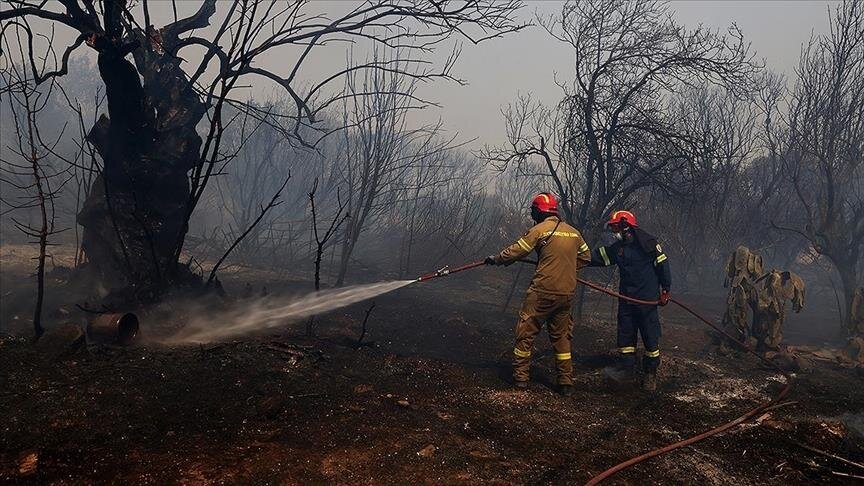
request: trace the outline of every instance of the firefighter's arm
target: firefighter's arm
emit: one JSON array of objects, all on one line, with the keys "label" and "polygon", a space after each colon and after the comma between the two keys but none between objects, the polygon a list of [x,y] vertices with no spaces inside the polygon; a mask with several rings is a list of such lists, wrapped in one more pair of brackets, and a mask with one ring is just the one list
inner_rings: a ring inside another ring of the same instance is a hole
[{"label": "firefighter's arm", "polygon": [[615,245],[610,246],[601,246],[590,252],[590,259],[587,266],[594,267],[602,267],[609,266],[616,263],[616,256]]},{"label": "firefighter's arm", "polygon": [[494,256],[494,263],[500,265],[507,265],[525,257],[533,251],[539,240],[539,232],[536,227],[531,229],[514,243],[505,248],[496,256]]},{"label": "firefighter's arm", "polygon": [[579,245],[577,257],[577,270],[587,266],[590,266],[592,259],[592,253],[588,245],[580,235],[578,239],[579,239]]},{"label": "firefighter's arm", "polygon": [[658,243],[657,247],[657,251],[654,264],[656,273],[662,290],[668,292],[671,287],[671,272],[666,254],[663,252],[662,248]]}]

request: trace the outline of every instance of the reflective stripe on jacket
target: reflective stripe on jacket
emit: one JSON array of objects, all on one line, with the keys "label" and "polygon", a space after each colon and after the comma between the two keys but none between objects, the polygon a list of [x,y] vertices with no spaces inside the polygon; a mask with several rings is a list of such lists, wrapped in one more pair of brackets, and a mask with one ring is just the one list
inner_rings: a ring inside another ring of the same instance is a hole
[{"label": "reflective stripe on jacket", "polygon": [[517,241],[503,250],[497,257],[498,263],[508,264],[527,256],[533,251],[537,253],[538,263],[529,289],[553,295],[571,295],[575,293],[578,270],[590,263],[591,255],[589,247],[578,230],[555,216],[551,216],[531,228]]}]

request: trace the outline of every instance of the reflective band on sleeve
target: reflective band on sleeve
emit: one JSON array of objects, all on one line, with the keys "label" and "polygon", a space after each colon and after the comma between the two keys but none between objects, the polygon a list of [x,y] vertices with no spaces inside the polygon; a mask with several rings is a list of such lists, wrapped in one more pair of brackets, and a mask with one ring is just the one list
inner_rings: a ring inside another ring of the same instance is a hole
[{"label": "reflective band on sleeve", "polygon": [[605,265],[607,266],[611,265],[611,262],[606,252],[606,248],[601,246],[599,249],[599,252],[603,260]]},{"label": "reflective band on sleeve", "polygon": [[517,348],[514,348],[514,355],[518,357],[525,358],[532,356],[530,351],[523,351]]},{"label": "reflective band on sleeve", "polygon": [[661,254],[656,258],[655,263],[655,264],[659,264],[667,260],[667,256],[665,254]]},{"label": "reflective band on sleeve", "polygon": [[619,350],[620,353],[625,354],[635,353],[637,348],[633,347],[620,347]]},{"label": "reflective band on sleeve", "polygon": [[517,242],[520,247],[524,250],[527,251],[531,251],[532,248],[524,239],[520,238]]},{"label": "reflective band on sleeve", "polygon": [[542,237],[546,237],[551,235],[570,238],[575,238],[581,236],[579,233],[573,232],[555,231],[554,233],[551,231],[547,231],[540,235]]},{"label": "reflective band on sleeve", "polygon": [[579,253],[583,253],[589,251],[589,246],[586,244],[588,243],[583,243],[583,244],[579,249]]},{"label": "reflective band on sleeve", "polygon": [[660,352],[659,350],[651,351],[647,351],[646,349],[645,356],[653,358],[659,357],[660,356]]},{"label": "reflective band on sleeve", "polygon": [[556,360],[570,360],[571,358],[571,353],[556,353],[555,356]]}]

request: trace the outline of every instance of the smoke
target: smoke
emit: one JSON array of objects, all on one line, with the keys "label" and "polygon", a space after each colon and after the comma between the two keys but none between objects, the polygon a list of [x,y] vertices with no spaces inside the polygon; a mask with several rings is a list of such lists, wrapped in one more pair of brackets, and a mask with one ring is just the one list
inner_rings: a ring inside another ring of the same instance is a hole
[{"label": "smoke", "polygon": [[174,335],[161,341],[164,344],[171,345],[212,342],[240,336],[282,326],[315,315],[321,314],[381,295],[409,285],[417,280],[399,280],[327,290],[299,297],[273,298],[263,298],[243,307],[217,315],[197,318]]}]

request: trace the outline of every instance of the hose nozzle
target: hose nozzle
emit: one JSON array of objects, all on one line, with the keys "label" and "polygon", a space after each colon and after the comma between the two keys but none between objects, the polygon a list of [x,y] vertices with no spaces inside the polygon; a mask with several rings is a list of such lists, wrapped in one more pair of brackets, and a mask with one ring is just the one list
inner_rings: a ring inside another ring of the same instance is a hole
[{"label": "hose nozzle", "polygon": [[483,265],[485,263],[482,261],[478,261],[452,269],[447,265],[443,267],[432,273],[424,275],[416,279],[417,283],[418,282],[426,281],[435,278],[445,276],[456,273]]},{"label": "hose nozzle", "polygon": [[449,265],[445,265],[445,266],[432,273],[424,275],[418,278],[417,281],[424,281],[435,278],[443,276],[449,275],[450,271]]}]

